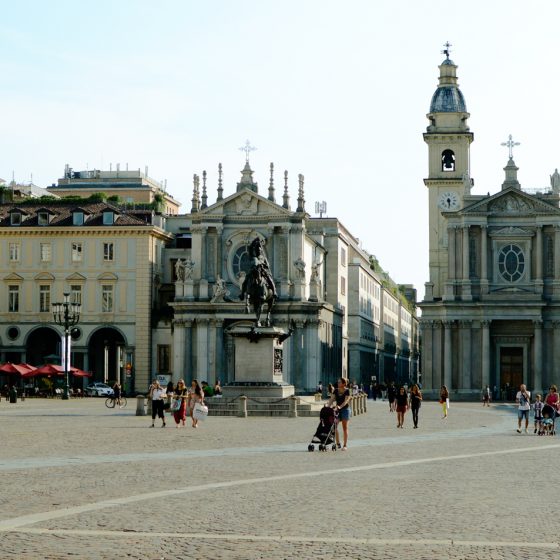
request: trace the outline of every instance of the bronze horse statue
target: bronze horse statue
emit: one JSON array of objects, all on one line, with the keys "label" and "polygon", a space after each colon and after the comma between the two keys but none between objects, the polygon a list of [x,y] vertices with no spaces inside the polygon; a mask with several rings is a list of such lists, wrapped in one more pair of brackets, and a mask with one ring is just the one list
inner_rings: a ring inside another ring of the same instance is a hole
[{"label": "bronze horse statue", "polygon": [[277,295],[274,283],[268,262],[263,253],[260,239],[256,238],[251,244],[249,248],[249,253],[252,264],[251,268],[244,280],[240,296],[241,300],[245,301],[246,307],[246,312],[250,313],[250,305],[252,305],[256,316],[255,327],[261,327],[261,316],[264,305],[267,304],[267,311],[266,315],[265,326],[271,326],[271,311],[277,299]]}]

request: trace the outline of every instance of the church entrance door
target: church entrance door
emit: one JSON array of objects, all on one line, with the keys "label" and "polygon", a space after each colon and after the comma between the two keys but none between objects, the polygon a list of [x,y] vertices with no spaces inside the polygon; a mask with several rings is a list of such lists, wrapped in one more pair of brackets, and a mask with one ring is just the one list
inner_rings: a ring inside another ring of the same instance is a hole
[{"label": "church entrance door", "polygon": [[524,375],[523,374],[523,347],[502,347],[500,350],[500,377],[502,388],[507,390],[507,397],[510,401],[514,397],[519,387],[523,382]]}]

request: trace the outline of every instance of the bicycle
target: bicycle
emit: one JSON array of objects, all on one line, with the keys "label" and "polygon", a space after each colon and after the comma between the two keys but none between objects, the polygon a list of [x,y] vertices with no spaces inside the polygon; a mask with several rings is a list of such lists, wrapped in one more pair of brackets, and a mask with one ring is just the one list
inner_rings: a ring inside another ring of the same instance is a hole
[{"label": "bicycle", "polygon": [[[115,408],[117,402],[117,398],[113,396],[107,398],[105,402],[105,406],[108,408]],[[127,399],[121,395],[120,399],[120,403],[119,408],[125,408],[127,404]]]}]

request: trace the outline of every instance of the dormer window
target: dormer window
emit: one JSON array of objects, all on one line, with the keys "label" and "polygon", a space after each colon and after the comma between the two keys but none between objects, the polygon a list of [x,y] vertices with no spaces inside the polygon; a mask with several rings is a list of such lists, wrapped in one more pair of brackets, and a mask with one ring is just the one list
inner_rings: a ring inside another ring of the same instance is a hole
[{"label": "dormer window", "polygon": [[39,212],[38,215],[38,225],[41,226],[45,226],[49,224],[49,213],[47,212]]},{"label": "dormer window", "polygon": [[10,216],[10,224],[13,226],[17,226],[21,225],[22,221],[22,214],[19,212],[12,212]]},{"label": "dormer window", "polygon": [[74,211],[73,214],[73,225],[77,225],[77,226],[85,224],[84,223],[84,212],[82,211]]},{"label": "dormer window", "polygon": [[112,211],[104,211],[103,214],[103,225],[113,225],[114,223],[114,212]]}]

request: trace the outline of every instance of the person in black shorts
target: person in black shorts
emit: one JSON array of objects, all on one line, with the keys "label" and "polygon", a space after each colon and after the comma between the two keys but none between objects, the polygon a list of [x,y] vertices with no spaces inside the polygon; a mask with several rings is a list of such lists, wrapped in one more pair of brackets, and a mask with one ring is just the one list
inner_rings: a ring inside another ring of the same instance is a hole
[{"label": "person in black shorts", "polygon": [[389,404],[389,409],[391,413],[395,410],[396,388],[394,382],[391,382],[388,387],[387,389],[387,393]]}]

